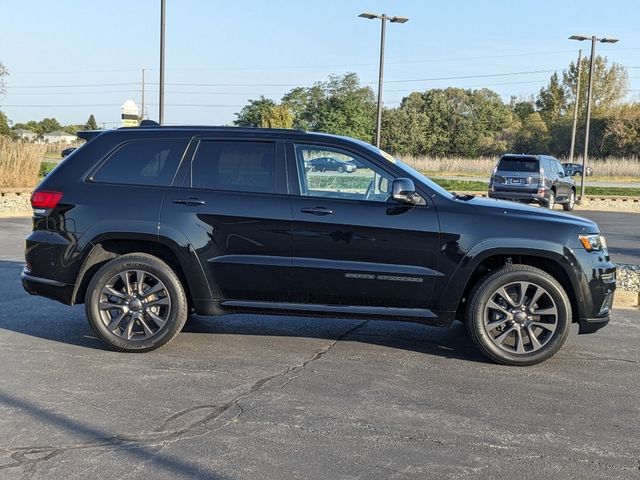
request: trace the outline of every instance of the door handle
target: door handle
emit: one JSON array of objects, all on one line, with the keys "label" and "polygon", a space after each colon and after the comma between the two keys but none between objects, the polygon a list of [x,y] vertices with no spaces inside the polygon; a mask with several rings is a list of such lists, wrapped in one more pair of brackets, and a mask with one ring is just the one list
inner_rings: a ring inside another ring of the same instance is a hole
[{"label": "door handle", "polygon": [[203,200],[202,200],[195,198],[187,198],[183,199],[174,199],[173,202],[175,204],[179,204],[191,206],[199,206],[204,205],[207,203]]},{"label": "door handle", "polygon": [[306,213],[321,216],[333,214],[332,210],[325,207],[309,207],[307,208],[303,208],[300,210],[302,213]]}]

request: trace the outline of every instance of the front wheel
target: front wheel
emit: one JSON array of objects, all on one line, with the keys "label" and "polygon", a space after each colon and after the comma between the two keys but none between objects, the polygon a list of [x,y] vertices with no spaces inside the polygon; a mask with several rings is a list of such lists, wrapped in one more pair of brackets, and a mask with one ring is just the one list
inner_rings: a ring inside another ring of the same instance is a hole
[{"label": "front wheel", "polygon": [[526,265],[509,265],[489,274],[479,281],[470,294],[470,301],[467,308],[466,326],[471,338],[486,356],[496,362],[507,365],[521,366],[532,365],[549,359],[561,348],[567,338],[572,317],[570,301],[562,286],[549,274],[539,269]]},{"label": "front wheel", "polygon": [[563,204],[563,210],[566,211],[571,211],[574,209],[575,203],[575,191],[572,190],[569,199],[566,203]]},{"label": "front wheel", "polygon": [[180,331],[186,322],[189,307],[183,287],[177,275],[165,262],[151,255],[140,253],[134,253],[121,256],[108,262],[98,270],[89,283],[85,299],[86,313],[90,324],[98,337],[109,347],[115,350],[127,352],[143,352],[156,349],[171,341]]}]

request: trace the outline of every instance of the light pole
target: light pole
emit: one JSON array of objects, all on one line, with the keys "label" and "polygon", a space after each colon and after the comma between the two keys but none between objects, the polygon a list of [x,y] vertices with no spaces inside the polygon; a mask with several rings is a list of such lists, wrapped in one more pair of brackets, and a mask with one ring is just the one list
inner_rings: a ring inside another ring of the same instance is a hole
[{"label": "light pole", "polygon": [[603,38],[597,38],[597,36],[593,35],[589,37],[581,35],[573,35],[568,39],[580,41],[583,41],[591,39],[591,51],[587,97],[587,103],[586,122],[585,133],[584,152],[582,162],[582,170],[580,194],[578,203],[581,203],[585,190],[585,179],[587,172],[587,165],[589,138],[592,94],[595,59],[595,54],[596,42],[607,43],[615,43],[619,41],[618,39],[605,37]]},{"label": "light pole", "polygon": [[392,23],[405,23],[410,19],[406,17],[396,16],[391,17],[386,14],[375,14],[367,12],[363,12],[358,16],[367,19],[381,19],[381,32],[380,55],[379,71],[378,92],[377,104],[376,127],[376,138],[375,143],[376,147],[380,146],[381,125],[382,107],[383,78],[384,64],[384,56],[385,38],[386,22],[388,21]]},{"label": "light pole", "polygon": [[164,82],[165,44],[165,22],[166,0],[161,0],[160,45],[160,69],[159,78],[159,123],[161,126],[164,122]]},{"label": "light pole", "polygon": [[575,99],[574,114],[572,132],[570,151],[570,163],[573,163],[574,155],[575,141],[577,126],[578,111],[580,94],[581,71],[582,67],[582,49],[579,49],[578,61],[577,68],[577,79],[575,95]]}]

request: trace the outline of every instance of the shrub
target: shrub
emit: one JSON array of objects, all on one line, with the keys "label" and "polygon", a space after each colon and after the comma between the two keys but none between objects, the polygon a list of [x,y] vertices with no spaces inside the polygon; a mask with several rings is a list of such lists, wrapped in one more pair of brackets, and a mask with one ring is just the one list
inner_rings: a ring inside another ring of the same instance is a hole
[{"label": "shrub", "polygon": [[0,187],[32,187],[36,185],[40,178],[40,166],[42,158],[46,150],[46,145],[20,142],[17,142],[5,137],[0,136]]}]

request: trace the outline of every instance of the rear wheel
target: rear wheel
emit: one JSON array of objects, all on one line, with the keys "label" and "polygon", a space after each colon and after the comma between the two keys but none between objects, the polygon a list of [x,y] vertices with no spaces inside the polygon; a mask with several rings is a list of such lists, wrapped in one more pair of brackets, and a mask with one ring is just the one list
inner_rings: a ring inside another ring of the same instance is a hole
[{"label": "rear wheel", "polygon": [[572,316],[570,300],[562,287],[551,275],[537,268],[525,265],[509,265],[489,274],[479,281],[470,294],[470,300],[467,310],[466,326],[471,337],[485,355],[496,362],[508,365],[523,366],[539,363],[552,357],[563,345],[568,335]]},{"label": "rear wheel", "polygon": [[165,263],[156,257],[141,253],[134,253],[121,256],[105,264],[93,277],[88,287],[85,302],[86,313],[90,324],[96,334],[106,345],[115,350],[129,352],[145,352],[161,347],[173,339],[180,331],[186,321],[189,310],[187,299],[181,283],[174,271]]},{"label": "rear wheel", "polygon": [[547,208],[551,210],[553,210],[555,206],[556,201],[555,200],[555,193],[554,191],[550,191],[548,200],[547,201]]},{"label": "rear wheel", "polygon": [[574,209],[575,203],[575,191],[572,190],[569,199],[566,203],[563,204],[563,210],[567,211],[571,211]]}]

